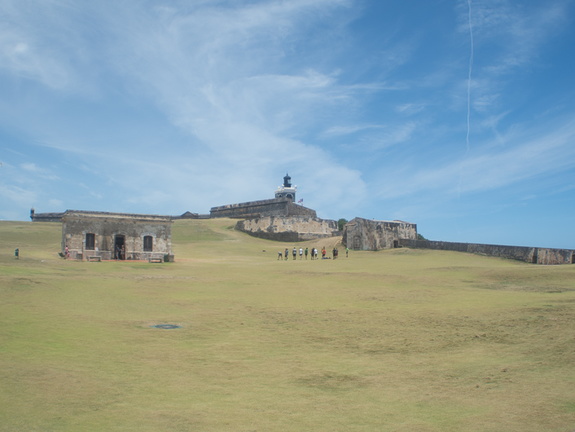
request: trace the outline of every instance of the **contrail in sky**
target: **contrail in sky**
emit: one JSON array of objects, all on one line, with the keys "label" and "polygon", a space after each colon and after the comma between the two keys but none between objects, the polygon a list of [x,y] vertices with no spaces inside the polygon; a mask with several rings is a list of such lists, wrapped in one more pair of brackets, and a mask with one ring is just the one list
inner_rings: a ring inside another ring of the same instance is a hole
[{"label": "contrail in sky", "polygon": [[471,0],[468,0],[468,18],[470,41],[470,53],[468,73],[467,92],[467,123],[466,144],[466,148],[467,152],[469,151],[470,123],[471,101],[471,83],[472,73],[474,54],[474,45],[472,24],[471,17]]},{"label": "contrail in sky", "polygon": [[[473,31],[472,26],[471,4],[471,0],[467,0],[468,10],[468,23],[470,39],[470,53],[468,70],[467,89],[467,119],[466,142],[466,157],[470,149],[470,126],[471,104],[471,82],[473,65],[474,51]],[[463,173],[461,171],[459,174],[459,180],[457,186],[457,193],[458,199],[461,195],[461,186]]]}]

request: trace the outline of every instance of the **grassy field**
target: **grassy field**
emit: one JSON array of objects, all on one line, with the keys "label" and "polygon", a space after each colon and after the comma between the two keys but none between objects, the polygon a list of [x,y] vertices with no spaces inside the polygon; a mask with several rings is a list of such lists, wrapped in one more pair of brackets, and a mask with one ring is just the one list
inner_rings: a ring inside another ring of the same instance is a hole
[{"label": "grassy field", "polygon": [[[235,431],[239,432],[308,431],[476,431],[575,431],[575,266],[541,266],[462,253],[400,249],[375,252],[353,252],[336,260],[277,260],[277,252],[293,245],[255,239],[233,230],[234,220],[177,221],[172,228],[176,263],[158,264],[127,262],[70,262],[58,258],[61,224],[13,222],[0,222],[0,431]],[[303,247],[333,245],[337,239],[302,243]],[[154,328],[159,324],[176,324],[179,329]],[[21,248],[21,259],[14,259],[15,247]]]}]

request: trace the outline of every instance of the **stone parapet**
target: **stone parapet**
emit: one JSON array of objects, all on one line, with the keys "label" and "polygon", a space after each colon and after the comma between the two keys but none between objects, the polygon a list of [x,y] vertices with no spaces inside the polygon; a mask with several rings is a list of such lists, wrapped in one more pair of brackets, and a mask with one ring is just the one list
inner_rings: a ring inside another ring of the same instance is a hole
[{"label": "stone parapet", "polygon": [[59,213],[36,213],[32,212],[30,217],[33,222],[61,222],[62,218],[65,214],[63,212]]},{"label": "stone parapet", "polygon": [[523,261],[529,263],[546,265],[569,264],[575,263],[575,250],[544,248],[516,246],[465,243],[406,239],[400,239],[400,245],[405,247],[425,249],[445,250],[472,253]]},{"label": "stone parapet", "polygon": [[315,211],[294,203],[291,200],[284,198],[273,199],[254,201],[215,207],[210,208],[210,217],[215,218],[225,217],[232,218],[254,218],[268,216],[283,216],[304,215],[312,217],[316,217]]}]

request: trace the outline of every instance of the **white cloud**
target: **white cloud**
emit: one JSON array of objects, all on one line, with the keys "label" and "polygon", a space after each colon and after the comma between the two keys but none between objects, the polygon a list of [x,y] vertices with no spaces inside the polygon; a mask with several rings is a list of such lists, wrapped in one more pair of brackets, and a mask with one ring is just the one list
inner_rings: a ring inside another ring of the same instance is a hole
[{"label": "white cloud", "polygon": [[10,185],[0,185],[0,197],[6,202],[26,207],[30,202],[34,202],[36,200],[37,196],[36,192],[32,190]]},{"label": "white cloud", "polygon": [[[571,144],[575,138],[575,122],[569,121],[555,131],[541,134],[533,139],[528,136],[536,133],[534,129],[527,129],[519,133],[515,131],[502,138],[507,145],[498,151],[490,146],[484,146],[489,150],[483,153],[476,154],[462,160],[455,160],[448,164],[425,170],[420,170],[407,177],[403,175],[401,183],[382,181],[380,194],[381,198],[394,198],[433,191],[456,194],[491,190],[543,175],[555,175],[560,171],[575,167],[575,147]],[[396,176],[397,171],[410,172],[410,167],[403,166],[385,178]]]},{"label": "white cloud", "polygon": [[15,76],[38,82],[52,90],[61,91],[77,91],[85,86],[85,79],[90,69],[78,68],[87,61],[87,50],[82,35],[85,27],[75,25],[75,21],[82,22],[86,17],[81,16],[76,9],[64,2],[50,2],[40,3],[28,0],[4,0],[2,4],[2,15],[0,15],[0,69]]},{"label": "white cloud", "polygon": [[419,113],[425,109],[426,105],[422,103],[405,103],[400,105],[395,108],[397,112],[408,115],[413,115]]},{"label": "white cloud", "polygon": [[[343,197],[352,188],[362,189],[364,185],[356,173],[337,162],[321,149],[294,137],[321,118],[322,114],[348,103],[357,93],[379,91],[381,85],[375,83],[344,85],[338,82],[338,71],[329,67],[322,71],[297,60],[308,41],[303,32],[315,31],[317,38],[329,37],[313,27],[331,14],[353,5],[347,0],[301,0],[287,2],[217,3],[211,2],[173,3],[169,6],[136,7],[131,3],[100,3],[78,8],[69,3],[37,5],[11,2],[4,32],[0,34],[0,47],[6,69],[14,75],[24,75],[54,89],[77,92],[78,77],[82,76],[85,88],[98,88],[102,94],[108,84],[102,78],[112,79],[139,100],[150,101],[191,138],[185,143],[165,142],[164,154],[153,171],[169,172],[182,183],[212,184],[223,201],[246,197],[246,188],[237,185],[237,178],[249,178],[252,182],[275,185],[278,175],[286,170],[303,172],[310,181],[318,180],[318,172],[337,173],[348,185],[329,192]],[[134,154],[135,144],[112,139],[106,142],[71,125],[64,131],[46,121],[41,132],[43,145],[77,154],[90,176],[95,174],[131,191],[143,201],[149,192],[162,202],[170,199],[159,191],[138,191],[140,182],[128,182],[117,179],[117,171],[122,173],[122,179],[140,177],[147,155]],[[20,169],[39,178],[57,180],[57,176],[33,163],[24,163]],[[214,193],[195,192],[213,204]],[[187,170],[179,168],[180,163],[192,168]],[[337,27],[326,26],[335,35]],[[91,187],[91,194],[98,196],[98,192]]]},{"label": "white cloud", "polygon": [[348,135],[369,130],[376,130],[386,128],[382,125],[360,124],[355,125],[337,126],[333,126],[326,130],[323,135],[327,137],[332,136],[337,136]]},{"label": "white cloud", "polygon": [[[548,66],[540,63],[540,49],[566,22],[566,3],[561,1],[551,1],[543,3],[519,3],[508,0],[487,0],[480,2],[471,2],[471,30],[468,21],[468,2],[459,3],[459,32],[469,39],[473,52],[473,58],[471,88],[471,101],[474,111],[482,114],[501,109],[506,100],[504,98],[509,79],[516,79],[521,73]],[[471,41],[470,29],[474,37]]]},{"label": "white cloud", "polygon": [[39,167],[34,163],[27,162],[29,163],[24,163],[20,165],[21,169],[26,172],[34,175],[41,179],[48,180],[57,180],[59,177],[51,172],[51,170],[44,168]]}]

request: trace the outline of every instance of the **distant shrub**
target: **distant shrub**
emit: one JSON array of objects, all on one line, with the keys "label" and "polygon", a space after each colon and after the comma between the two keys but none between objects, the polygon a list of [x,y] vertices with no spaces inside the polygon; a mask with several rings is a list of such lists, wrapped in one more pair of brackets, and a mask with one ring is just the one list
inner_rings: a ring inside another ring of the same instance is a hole
[{"label": "distant shrub", "polygon": [[349,221],[341,217],[341,219],[339,219],[337,223],[338,223],[338,229],[339,231],[343,231],[345,224]]}]

